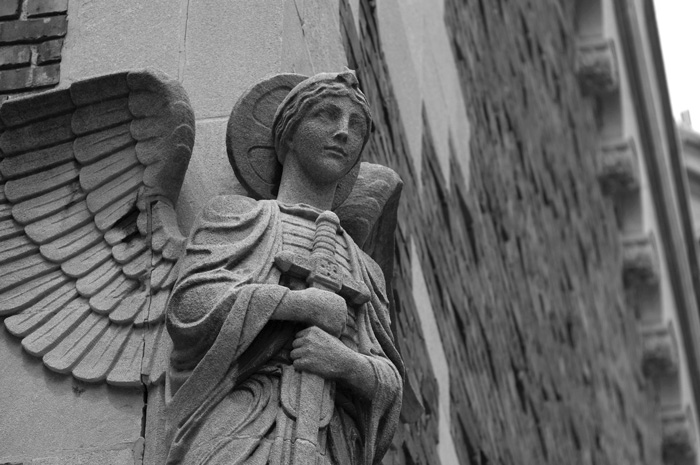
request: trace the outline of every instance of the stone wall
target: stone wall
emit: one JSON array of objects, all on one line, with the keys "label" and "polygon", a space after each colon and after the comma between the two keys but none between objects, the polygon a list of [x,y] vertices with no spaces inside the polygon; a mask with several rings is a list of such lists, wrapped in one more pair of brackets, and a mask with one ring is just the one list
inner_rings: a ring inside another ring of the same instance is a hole
[{"label": "stone wall", "polygon": [[406,183],[399,215],[396,286],[399,303],[398,329],[409,372],[416,380],[426,408],[419,423],[405,424],[386,463],[436,463],[436,394],[411,292],[416,264],[422,270],[450,369],[451,430],[460,463],[649,464],[660,462],[660,438],[648,389],[639,368],[641,350],[633,314],[626,311],[616,224],[611,204],[603,196],[596,180],[594,156],[598,146],[594,103],[582,95],[575,77],[574,2],[499,2],[447,0],[445,17],[457,62],[472,133],[470,180],[463,179],[457,161],[462,154],[452,153],[450,182],[446,182],[433,155],[434,145],[424,112],[423,160],[421,179],[416,179],[407,150],[407,141],[377,31],[376,12],[369,2],[360,2],[359,36],[353,34],[348,8],[340,8],[344,18],[349,66],[358,68],[362,85],[372,103],[377,129],[369,145],[369,158],[396,168]]},{"label": "stone wall", "polygon": [[8,94],[15,94],[54,86],[59,83],[61,54],[64,37],[67,31],[67,10],[68,0],[3,0],[0,4],[0,102],[4,101]]}]

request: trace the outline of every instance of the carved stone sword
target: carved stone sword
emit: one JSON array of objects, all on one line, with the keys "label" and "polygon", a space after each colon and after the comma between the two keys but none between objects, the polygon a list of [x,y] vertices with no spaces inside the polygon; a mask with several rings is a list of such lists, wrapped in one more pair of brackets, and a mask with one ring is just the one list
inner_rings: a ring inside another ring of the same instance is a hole
[{"label": "carved stone sword", "polygon": [[[339,228],[339,220],[336,214],[326,210],[316,219],[316,227],[311,255],[308,258],[292,252],[282,252],[275,257],[275,264],[281,271],[297,278],[306,279],[309,286],[341,295],[353,306],[358,306],[370,300],[369,290],[365,284],[341,273],[340,268],[335,259],[336,234]],[[330,420],[329,413],[322,408],[324,397],[330,397],[330,393],[334,391],[331,381],[327,381],[314,373],[302,372],[298,375],[299,389],[293,389],[298,395],[292,412],[296,417],[296,429],[292,444],[292,464],[297,465],[316,464],[319,425]],[[330,414],[331,416],[334,399],[328,398]]]}]

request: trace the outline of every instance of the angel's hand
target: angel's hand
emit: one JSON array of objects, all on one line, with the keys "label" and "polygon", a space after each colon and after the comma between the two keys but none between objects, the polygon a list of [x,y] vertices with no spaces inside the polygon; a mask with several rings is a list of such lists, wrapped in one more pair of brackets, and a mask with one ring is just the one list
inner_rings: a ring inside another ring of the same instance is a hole
[{"label": "angel's hand", "polygon": [[293,343],[293,349],[290,353],[295,369],[313,373],[325,379],[337,381],[355,391],[365,398],[370,399],[376,394],[377,379],[375,373],[367,357],[351,350],[338,339],[332,336],[318,327],[312,326],[297,333],[296,337]]},{"label": "angel's hand", "polygon": [[314,288],[310,288],[302,290],[289,291],[273,315],[274,319],[297,321],[305,323],[311,326],[317,326],[331,335],[337,337],[341,335],[347,320],[347,305],[344,299],[335,293]]},{"label": "angel's hand", "polygon": [[337,338],[316,326],[312,326],[297,333],[296,337],[293,343],[293,349],[290,353],[295,368],[300,371],[310,372],[330,380],[342,379],[351,367],[353,358],[357,355]]}]

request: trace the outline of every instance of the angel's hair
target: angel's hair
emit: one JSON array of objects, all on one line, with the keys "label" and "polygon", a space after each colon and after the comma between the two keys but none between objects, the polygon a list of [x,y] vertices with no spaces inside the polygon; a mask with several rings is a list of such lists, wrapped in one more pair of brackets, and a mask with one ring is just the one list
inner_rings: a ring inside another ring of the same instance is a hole
[{"label": "angel's hair", "polygon": [[273,138],[278,161],[283,165],[289,148],[288,142],[292,139],[299,124],[314,106],[327,97],[347,97],[361,107],[365,115],[367,123],[367,129],[364,136],[363,147],[367,143],[373,124],[369,106],[365,96],[359,88],[357,79],[353,71],[348,70],[340,73],[321,73],[307,79],[296,86],[285,98],[279,106],[276,112],[272,128]]}]

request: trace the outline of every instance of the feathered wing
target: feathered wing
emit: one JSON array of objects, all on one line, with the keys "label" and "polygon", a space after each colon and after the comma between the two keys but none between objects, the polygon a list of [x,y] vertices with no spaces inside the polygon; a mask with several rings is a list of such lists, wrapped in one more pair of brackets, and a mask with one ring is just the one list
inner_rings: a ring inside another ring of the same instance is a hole
[{"label": "feathered wing", "polygon": [[183,253],[185,240],[178,227],[174,208],[194,144],[194,114],[181,84],[154,70],[113,73],[74,83],[68,88],[6,101],[0,108],[0,314],[8,331],[19,338],[26,352],[42,358],[44,364],[53,371],[72,374],[79,380],[123,386],[140,386],[143,380],[152,384],[162,381],[171,344],[163,325],[165,304],[178,273],[177,260]]},{"label": "feathered wing", "polygon": [[[397,332],[397,318],[392,286],[395,249],[395,231],[397,224],[397,213],[403,184],[397,173],[388,167],[362,162],[356,183],[350,195],[336,210],[342,225],[363,251],[369,255],[381,268],[385,278],[391,323],[391,330],[398,347],[402,345]],[[419,420],[424,410],[416,387],[409,382],[409,376],[404,384],[401,417],[404,422],[411,423]]]},{"label": "feathered wing", "polygon": [[335,210],[344,228],[362,250],[366,253],[380,266],[385,277],[388,297],[391,303],[392,330],[396,333],[393,327],[395,319],[393,304],[392,282],[394,261],[394,233],[397,223],[397,212],[403,183],[396,172],[385,166],[363,162],[360,167],[358,177],[348,198]]}]

